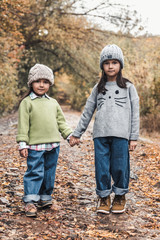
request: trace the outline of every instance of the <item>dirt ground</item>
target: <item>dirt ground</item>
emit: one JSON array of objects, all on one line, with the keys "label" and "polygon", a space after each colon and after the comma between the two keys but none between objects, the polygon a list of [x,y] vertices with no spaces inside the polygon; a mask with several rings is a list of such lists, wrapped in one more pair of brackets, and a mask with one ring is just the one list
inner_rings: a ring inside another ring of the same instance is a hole
[{"label": "dirt ground", "polygon": [[[1,180],[0,185],[0,239],[5,240],[16,240],[27,239],[40,240],[45,239],[92,240],[101,239],[105,240],[120,239],[125,239],[138,240],[142,239],[149,240],[153,239],[157,240],[160,239],[160,152],[160,145],[158,140],[148,140],[141,138],[135,151],[131,153],[131,163],[130,192],[126,195],[127,201],[127,208],[125,214],[96,214],[96,209],[97,197],[95,193],[94,156],[92,136],[92,132],[93,120],[90,124],[87,130],[83,136],[82,143],[78,146],[71,148],[67,142],[62,139],[58,166],[56,176],[55,187],[53,195],[53,207],[38,211],[38,218],[30,218],[25,216],[23,203],[21,199],[23,195],[23,176],[26,169],[26,159],[19,157],[18,148],[15,139],[17,128],[17,112],[11,115],[0,119],[0,176]],[[79,121],[80,113],[69,109],[68,107],[63,107],[66,118],[71,127],[74,129]]]}]

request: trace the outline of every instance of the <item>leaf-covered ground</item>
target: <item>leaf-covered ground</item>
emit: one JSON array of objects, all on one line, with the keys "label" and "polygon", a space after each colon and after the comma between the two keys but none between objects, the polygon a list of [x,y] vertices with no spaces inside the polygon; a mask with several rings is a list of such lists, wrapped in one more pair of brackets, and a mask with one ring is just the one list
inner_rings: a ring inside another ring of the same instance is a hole
[{"label": "leaf-covered ground", "polygon": [[[0,120],[0,180],[0,238],[3,240],[10,240],[31,239],[36,240],[49,239],[88,240],[101,239],[105,240],[118,239],[131,239],[135,240],[144,239],[148,240],[155,239],[160,239],[160,170],[160,144],[157,140],[152,142],[140,141],[135,151],[131,153],[131,167],[130,192],[126,195],[127,199],[127,209],[125,213],[120,215],[114,214],[105,215],[95,213],[97,198],[95,192],[94,163],[94,155],[92,137],[91,135],[93,122],[92,121],[83,137],[83,143],[79,146],[71,148],[67,142],[62,139],[58,166],[53,197],[53,206],[49,209],[38,211],[38,218],[30,218],[25,216],[23,203],[21,199],[23,195],[23,176],[26,169],[26,160],[19,157],[18,148],[15,141],[17,118],[17,113],[1,119]],[[79,119],[80,113],[72,111],[65,107],[64,112],[68,122],[74,129]]]}]

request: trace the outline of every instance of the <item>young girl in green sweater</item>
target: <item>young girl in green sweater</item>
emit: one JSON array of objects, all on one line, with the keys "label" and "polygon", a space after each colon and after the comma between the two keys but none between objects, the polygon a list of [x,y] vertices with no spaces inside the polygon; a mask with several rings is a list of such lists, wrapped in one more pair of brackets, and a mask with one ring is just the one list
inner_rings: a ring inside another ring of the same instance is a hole
[{"label": "young girl in green sweater", "polygon": [[27,170],[24,176],[24,195],[23,200],[25,204],[25,211],[27,216],[37,216],[37,204],[41,207],[52,205],[52,199],[51,195],[53,191],[54,185],[57,162],[59,154],[60,133],[65,140],[72,132],[71,128],[67,124],[61,108],[57,101],[46,94],[51,86],[54,82],[54,76],[52,70],[48,67],[42,64],[36,64],[30,69],[28,77],[28,85],[30,89],[26,97],[21,102],[19,107],[18,126],[18,133],[16,139],[19,144],[19,148],[20,156],[27,158]]}]

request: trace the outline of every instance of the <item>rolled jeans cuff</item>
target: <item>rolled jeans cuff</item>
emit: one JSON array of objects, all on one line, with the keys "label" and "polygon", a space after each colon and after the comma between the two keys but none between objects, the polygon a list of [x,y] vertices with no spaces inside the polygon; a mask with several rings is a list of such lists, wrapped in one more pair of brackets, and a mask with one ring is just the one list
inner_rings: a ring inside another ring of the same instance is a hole
[{"label": "rolled jeans cuff", "polygon": [[43,201],[48,201],[52,200],[52,196],[50,195],[40,195],[40,200]]},{"label": "rolled jeans cuff", "polygon": [[32,202],[38,202],[40,200],[40,196],[36,194],[28,194],[30,195],[26,195],[23,197],[23,201],[26,203],[34,201]]},{"label": "rolled jeans cuff", "polygon": [[128,193],[129,189],[128,188],[126,189],[118,188],[113,185],[112,187],[112,191],[116,194],[114,195],[123,195],[127,193]]},{"label": "rolled jeans cuff", "polygon": [[112,190],[113,189],[101,190],[96,189],[96,193],[99,197],[103,198],[109,196],[111,194]]}]

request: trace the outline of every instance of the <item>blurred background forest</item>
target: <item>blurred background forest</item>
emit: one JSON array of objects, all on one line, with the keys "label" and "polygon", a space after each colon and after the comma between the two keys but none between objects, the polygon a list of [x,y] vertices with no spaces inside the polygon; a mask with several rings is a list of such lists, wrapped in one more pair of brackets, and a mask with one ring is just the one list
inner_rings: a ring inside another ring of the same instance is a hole
[{"label": "blurred background forest", "polygon": [[[141,128],[149,133],[152,132],[160,132],[160,37],[144,35],[142,36],[135,35],[143,28],[140,24],[140,20],[136,17],[136,13],[130,12],[126,9],[119,6],[119,14],[113,15],[98,16],[110,24],[115,24],[120,30],[116,33],[104,30],[98,25],[86,17],[95,15],[95,11],[101,8],[114,7],[111,1],[100,1],[100,4],[89,10],[82,6],[81,0],[2,0],[0,6],[0,92],[0,117],[17,110],[18,103],[22,96],[27,91],[27,78],[29,69],[36,63],[42,63],[52,68],[55,76],[55,84],[50,91],[50,95],[56,98],[60,104],[68,104],[74,109],[81,111],[92,88],[99,79],[100,74],[99,61],[99,56],[102,49],[106,44],[117,44],[122,48],[125,59],[125,66],[123,72],[123,76],[131,80],[135,85],[138,91],[140,98]],[[82,10],[77,12],[77,6]],[[133,36],[132,29],[136,29]]]}]

